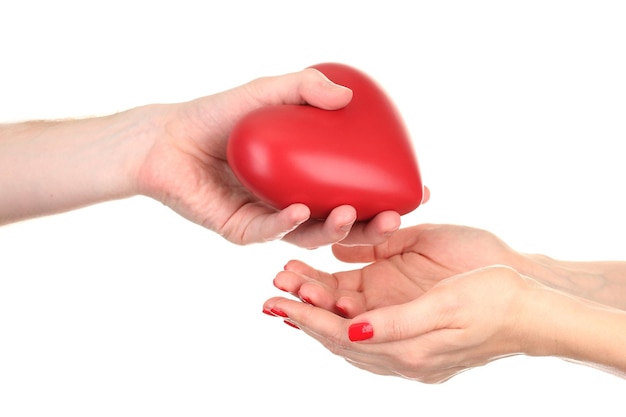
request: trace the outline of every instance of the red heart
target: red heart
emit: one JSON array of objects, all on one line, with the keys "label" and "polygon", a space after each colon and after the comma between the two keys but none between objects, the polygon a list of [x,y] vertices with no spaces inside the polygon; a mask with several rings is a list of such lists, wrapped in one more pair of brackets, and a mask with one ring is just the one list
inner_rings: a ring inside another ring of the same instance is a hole
[{"label": "red heart", "polygon": [[280,105],[263,107],[248,114],[237,123],[228,141],[227,155],[230,166],[241,183],[260,199],[281,210],[292,203],[303,203],[309,207],[313,218],[324,219],[333,208],[342,205],[350,205],[356,208],[358,220],[367,220],[384,210],[393,210],[405,215],[422,204],[423,187],[417,161],[408,133],[398,112],[383,90],[367,75],[352,67],[336,63],[325,63],[313,66],[334,82],[353,89],[353,98],[347,106],[339,110],[329,111],[306,105]]}]

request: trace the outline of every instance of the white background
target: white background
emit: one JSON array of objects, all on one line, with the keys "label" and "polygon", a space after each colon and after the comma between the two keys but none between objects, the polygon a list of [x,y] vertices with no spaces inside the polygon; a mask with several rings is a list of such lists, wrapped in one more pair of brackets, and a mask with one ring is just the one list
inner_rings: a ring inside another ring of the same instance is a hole
[{"label": "white background", "polygon": [[[405,226],[425,222],[461,223],[491,230],[517,249],[570,260],[625,259],[624,140],[626,136],[626,14],[620,1],[431,2],[369,1],[155,1],[57,2],[7,1],[0,6],[0,118],[4,121],[108,114],[146,103],[181,101],[225,90],[261,76],[283,74],[323,61],[338,61],[361,68],[383,85],[399,108],[412,135],[425,183],[432,189],[432,201],[402,219]],[[327,247],[311,252],[281,242],[238,247],[185,220],[154,200],[133,198],[0,228],[0,416],[230,416],[250,412],[271,415],[335,416],[474,415],[624,415],[625,380],[555,358],[510,357],[464,373],[441,385],[426,385],[397,378],[376,376],[353,367],[295,329],[261,313],[263,300],[278,293],[271,281],[287,260],[296,257],[328,271],[352,268],[335,262]]]}]

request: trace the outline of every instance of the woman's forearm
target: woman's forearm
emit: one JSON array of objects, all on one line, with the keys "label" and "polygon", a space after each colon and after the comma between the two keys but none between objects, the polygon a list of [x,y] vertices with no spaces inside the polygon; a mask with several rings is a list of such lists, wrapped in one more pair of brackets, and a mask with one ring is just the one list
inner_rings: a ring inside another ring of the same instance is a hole
[{"label": "woman's forearm", "polygon": [[533,277],[548,286],[576,296],[621,309],[626,311],[626,261],[600,261],[578,262],[557,260],[541,255],[525,255],[531,261],[525,263],[525,267],[520,269],[525,274]]},{"label": "woman's forearm", "polygon": [[129,117],[129,113],[139,109],[104,117],[75,120],[30,122],[16,124],[0,125],[0,225],[33,217],[62,212],[100,202],[127,197],[136,193],[135,180],[139,162],[149,146],[147,124],[136,123],[142,118]]},{"label": "woman's forearm", "polygon": [[530,298],[530,303],[535,305],[542,304],[536,311],[537,315],[534,320],[527,321],[533,327],[526,330],[531,335],[532,344],[527,353],[533,355],[558,357],[604,370],[622,377],[626,377],[626,356],[623,351],[626,347],[626,311],[621,310],[558,291],[543,289],[542,293]]}]

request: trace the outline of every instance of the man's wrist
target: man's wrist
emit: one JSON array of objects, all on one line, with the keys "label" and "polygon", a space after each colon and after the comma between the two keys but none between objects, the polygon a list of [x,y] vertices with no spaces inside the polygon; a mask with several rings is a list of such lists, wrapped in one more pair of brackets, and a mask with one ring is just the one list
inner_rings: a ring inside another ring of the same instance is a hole
[{"label": "man's wrist", "polygon": [[0,201],[0,223],[8,223],[34,217],[57,213],[105,201],[127,197],[137,194],[137,173],[148,150],[155,131],[141,114],[141,110],[130,110],[125,112],[107,116],[73,120],[30,122],[3,127],[0,144],[0,187],[3,191]]}]

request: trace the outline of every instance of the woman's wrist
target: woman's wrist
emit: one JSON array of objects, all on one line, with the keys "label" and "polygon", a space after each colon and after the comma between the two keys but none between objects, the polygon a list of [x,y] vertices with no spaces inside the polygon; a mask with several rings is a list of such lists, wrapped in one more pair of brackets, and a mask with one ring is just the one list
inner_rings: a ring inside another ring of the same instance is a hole
[{"label": "woman's wrist", "polygon": [[529,255],[522,255],[521,267],[517,269],[525,275],[532,277],[548,287],[562,291],[569,294],[603,304],[621,309],[626,309],[626,293],[624,289],[624,276],[626,276],[626,262],[614,261],[577,262],[557,260],[544,255],[535,254]]},{"label": "woman's wrist", "polygon": [[575,290],[566,276],[565,272],[561,266],[559,261],[545,255],[537,254],[521,254],[522,259],[521,263],[522,267],[518,269],[523,274],[530,277],[551,288],[562,290],[568,293]]},{"label": "woman's wrist", "polygon": [[526,299],[525,311],[520,314],[524,319],[523,332],[526,336],[522,345],[524,353],[531,356],[557,357],[600,368],[607,371],[626,375],[626,358],[623,354],[623,348],[626,344],[626,312],[621,310],[543,286],[537,283],[536,287]]}]

